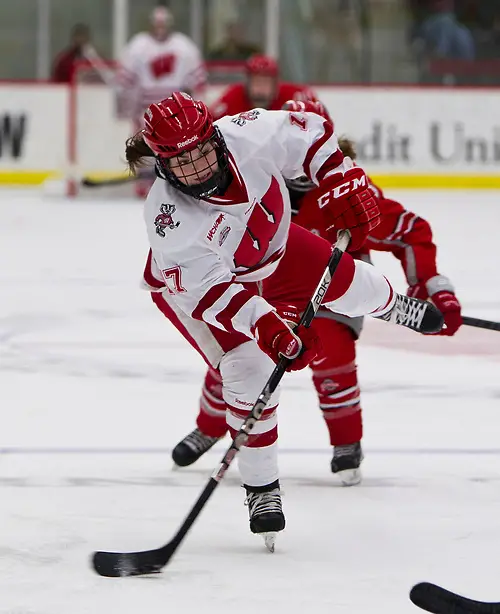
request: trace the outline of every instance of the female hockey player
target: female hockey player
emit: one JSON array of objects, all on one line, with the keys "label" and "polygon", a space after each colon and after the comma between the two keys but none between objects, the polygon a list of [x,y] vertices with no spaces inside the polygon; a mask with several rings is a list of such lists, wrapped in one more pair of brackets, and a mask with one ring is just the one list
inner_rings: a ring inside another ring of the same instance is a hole
[{"label": "female hockey player", "polygon": [[[367,235],[378,225],[378,209],[364,172],[341,153],[331,123],[316,114],[258,110],[213,122],[206,105],[178,91],[168,98],[146,109],[144,129],[128,141],[126,153],[132,171],[147,155],[155,155],[158,177],[145,202],[145,219],[151,248],[143,277],[157,306],[213,368],[219,368],[229,431],[235,435],[282,354],[291,360],[289,371],[305,368],[319,353],[319,339],[314,330],[293,328],[313,292],[331,253],[331,243],[340,229],[350,230],[352,250],[361,249]],[[324,299],[324,307],[349,316],[371,315],[426,333],[439,331],[443,325],[442,314],[430,303],[396,294],[385,277],[370,265],[344,254]],[[251,531],[269,537],[285,527],[280,494],[277,455],[277,409],[279,394],[277,390],[238,458],[240,475],[247,494]],[[328,241],[292,223],[289,196],[283,177],[290,179],[305,175],[321,187],[322,215],[328,232]]]},{"label": "female hockey player", "polygon": [[[350,318],[323,308],[318,314],[313,325],[321,340],[323,350],[310,364],[313,382],[333,450],[331,469],[346,487],[357,484],[361,481],[360,465],[362,460],[362,410],[356,366],[356,343],[362,328],[362,317]],[[406,210],[400,203],[385,197],[381,189],[370,181],[369,185],[381,213],[381,223],[371,231],[364,246],[352,256],[369,262],[369,250],[390,251],[400,260],[409,286],[407,294],[423,299],[431,298],[444,315],[446,327],[440,334],[453,336],[461,324],[461,307],[449,279],[438,273],[436,262],[436,247],[433,242],[431,228],[427,221]],[[196,426],[174,449],[172,455],[175,465],[184,466],[192,464],[226,434],[226,405],[222,396],[221,375],[216,369],[209,367],[203,384]],[[326,237],[316,204],[323,191],[305,176],[285,181],[292,201],[293,222]],[[324,106],[316,100],[303,101],[288,101],[284,108],[294,112],[315,112],[331,122],[330,117]],[[348,139],[340,139],[339,144],[343,154],[355,160],[354,146]]]}]

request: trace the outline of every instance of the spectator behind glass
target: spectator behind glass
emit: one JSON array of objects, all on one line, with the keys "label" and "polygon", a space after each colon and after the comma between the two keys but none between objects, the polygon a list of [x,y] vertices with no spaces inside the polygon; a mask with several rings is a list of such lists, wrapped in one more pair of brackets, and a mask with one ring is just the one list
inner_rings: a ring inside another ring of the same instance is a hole
[{"label": "spectator behind glass", "polygon": [[361,29],[363,5],[362,0],[316,0],[311,6],[313,10],[311,26],[316,29],[316,34],[310,42],[314,52],[315,62],[311,68],[315,72],[310,76],[311,81],[325,82],[346,81],[359,81],[363,74],[362,58],[363,34]]},{"label": "spectator behind glass", "polygon": [[74,70],[75,62],[84,59],[85,55],[85,47],[89,45],[91,40],[90,29],[87,25],[78,23],[74,25],[71,30],[70,45],[58,54],[54,62],[52,74],[52,80],[56,82],[65,83],[71,82]]},{"label": "spectator behind glass", "polygon": [[454,0],[409,0],[412,11],[416,19],[413,34],[425,57],[430,58],[442,58],[468,60],[473,60],[475,56],[475,47],[472,35],[468,28],[461,24],[456,18]]},{"label": "spectator behind glass", "polygon": [[456,10],[461,22],[467,26],[472,33],[475,41],[476,49],[476,55],[478,59],[496,59],[500,58],[500,0],[456,0]]},{"label": "spectator behind glass", "polygon": [[213,60],[222,61],[226,60],[243,61],[247,59],[251,56],[257,53],[261,53],[261,49],[257,45],[245,40],[242,25],[238,22],[233,21],[226,24],[226,31],[224,40],[210,51],[208,59]]}]

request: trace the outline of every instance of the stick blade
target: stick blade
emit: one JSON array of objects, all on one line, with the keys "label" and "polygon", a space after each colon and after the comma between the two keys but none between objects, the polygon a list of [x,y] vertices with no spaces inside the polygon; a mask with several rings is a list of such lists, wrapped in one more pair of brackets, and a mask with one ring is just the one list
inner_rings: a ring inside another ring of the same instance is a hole
[{"label": "stick blade", "polygon": [[431,583],[423,582],[415,585],[410,592],[410,599],[414,605],[424,610],[433,614],[500,614],[500,603],[492,603],[476,601],[459,595]]},{"label": "stick blade", "polygon": [[92,565],[95,571],[100,575],[106,577],[126,577],[160,573],[171,557],[173,553],[173,549],[168,545],[158,549],[146,551],[129,553],[120,553],[99,551],[94,553],[92,559]]}]

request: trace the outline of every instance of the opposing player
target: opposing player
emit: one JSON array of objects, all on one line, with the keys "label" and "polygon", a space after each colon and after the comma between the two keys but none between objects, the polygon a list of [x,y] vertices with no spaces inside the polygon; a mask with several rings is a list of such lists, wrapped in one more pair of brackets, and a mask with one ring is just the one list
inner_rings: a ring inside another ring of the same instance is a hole
[{"label": "opposing player", "polygon": [[[136,34],[127,44],[122,55],[118,76],[122,102],[121,106],[125,109],[125,113],[132,121],[134,133],[142,127],[143,113],[150,103],[169,97],[174,91],[183,90],[197,97],[206,85],[206,73],[203,60],[199,49],[189,37],[173,29],[174,21],[171,11],[164,7],[155,7],[150,16],[151,26],[149,31]],[[140,180],[136,182],[137,196],[144,197],[151,186],[151,181]]]},{"label": "opposing player", "polygon": [[309,86],[280,81],[278,64],[272,57],[257,54],[250,57],[245,64],[246,77],[244,82],[231,85],[211,107],[211,112],[214,118],[218,119],[226,115],[234,115],[257,107],[272,110],[280,110],[286,101],[292,99],[309,100],[314,98],[314,93]]},{"label": "opposing player", "polygon": [[[145,219],[151,248],[143,277],[157,306],[213,368],[219,368],[229,431],[235,436],[280,356],[291,358],[290,371],[305,368],[319,352],[319,340],[314,330],[293,328],[312,294],[330,256],[332,243],[340,229],[350,229],[352,249],[359,249],[378,222],[378,210],[364,172],[341,153],[331,123],[313,113],[255,110],[234,118],[226,117],[214,124],[206,105],[181,92],[146,109],[144,130],[128,141],[126,155],[133,171],[145,156],[155,154],[158,177],[145,202]],[[370,265],[344,254],[324,299],[324,307],[350,316],[371,315],[423,332],[437,332],[442,326],[442,315],[432,304],[395,293],[386,278]],[[246,490],[251,532],[263,534],[269,548],[273,550],[275,534],[286,526],[281,503],[277,454],[277,409],[279,394],[277,390],[238,456],[240,474]],[[328,241],[290,222],[290,202],[283,176],[291,179],[305,174],[319,186]]]},{"label": "opposing player", "polygon": [[[361,331],[362,318],[349,318],[322,308],[313,324],[322,342],[322,350],[310,364],[314,384],[333,450],[331,470],[338,475],[344,485],[355,485],[361,480],[360,466],[362,459],[362,418],[360,392],[357,376],[355,343]],[[423,299],[431,298],[444,315],[446,326],[440,334],[453,335],[461,325],[461,308],[450,280],[437,272],[436,249],[428,222],[407,210],[399,203],[385,197],[382,191],[370,181],[369,187],[378,205],[382,222],[372,230],[361,249],[351,255],[356,258],[370,262],[370,250],[390,251],[400,260],[409,286],[407,294]],[[173,461],[183,467],[193,463],[227,433],[225,417],[226,406],[222,396],[220,375],[216,369],[209,367],[202,390],[196,428],[173,449]],[[318,204],[324,192],[306,177],[285,180],[292,200],[293,222],[324,236],[326,235]],[[284,107],[294,112],[312,111],[329,120],[328,112],[320,102],[289,101]],[[346,156],[355,159],[355,149],[348,139],[339,139],[340,148]]]}]

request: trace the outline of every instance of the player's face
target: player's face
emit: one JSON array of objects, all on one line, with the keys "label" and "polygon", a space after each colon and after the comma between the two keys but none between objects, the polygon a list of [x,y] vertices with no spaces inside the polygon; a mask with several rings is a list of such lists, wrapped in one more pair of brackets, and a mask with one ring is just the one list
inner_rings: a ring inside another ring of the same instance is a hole
[{"label": "player's face", "polygon": [[268,75],[250,75],[248,79],[248,95],[254,106],[259,106],[265,108],[271,103],[275,96],[276,90],[276,78]]},{"label": "player's face", "polygon": [[195,149],[170,159],[169,160],[169,167],[175,176],[186,185],[196,185],[207,181],[218,169],[217,153],[213,144],[210,140],[199,146]]},{"label": "player's face", "polygon": [[151,31],[154,38],[159,41],[165,41],[168,36],[170,31],[169,26],[166,22],[158,21],[153,24]]}]

